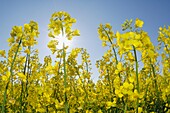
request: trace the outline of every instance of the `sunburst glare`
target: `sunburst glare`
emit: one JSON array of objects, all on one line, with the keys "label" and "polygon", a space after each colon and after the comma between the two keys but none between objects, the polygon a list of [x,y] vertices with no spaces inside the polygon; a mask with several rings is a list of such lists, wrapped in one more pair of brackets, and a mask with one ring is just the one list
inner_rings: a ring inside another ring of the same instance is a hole
[{"label": "sunburst glare", "polygon": [[62,49],[63,48],[63,44],[64,42],[65,46],[71,46],[72,42],[72,40],[68,40],[67,36],[65,35],[67,34],[61,34],[56,37],[56,38],[58,42],[59,42],[57,47],[58,49]]}]

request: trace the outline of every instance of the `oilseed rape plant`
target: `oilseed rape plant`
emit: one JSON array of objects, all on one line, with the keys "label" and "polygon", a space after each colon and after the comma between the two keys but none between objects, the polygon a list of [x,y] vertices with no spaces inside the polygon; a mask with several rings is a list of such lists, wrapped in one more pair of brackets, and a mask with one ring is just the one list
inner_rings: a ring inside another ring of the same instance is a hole
[{"label": "oilseed rape plant", "polygon": [[[22,26],[14,26],[11,31],[10,36],[7,41],[10,51],[0,50],[0,55],[1,59],[0,64],[0,111],[3,113],[150,113],[170,113],[170,26],[160,27],[158,33],[158,45],[156,46],[152,43],[147,32],[142,29],[144,22],[138,18],[135,20],[126,20],[122,25],[122,31],[113,32],[111,25],[108,23],[99,25],[98,30],[99,39],[102,41],[102,46],[107,48],[107,50],[102,57],[102,58],[96,61],[96,66],[99,72],[99,79],[95,82],[91,79],[92,73],[92,65],[90,59],[90,55],[85,48],[74,48],[69,52],[69,46],[59,40],[63,39],[70,40],[76,36],[81,36],[78,29],[73,30],[72,25],[77,21],[66,12],[60,11],[52,14],[48,27],[49,31],[48,35],[50,39],[47,46],[55,57],[54,59],[49,55],[45,56],[43,63],[39,61],[39,51],[35,47],[39,35],[38,24],[33,21]],[[62,47],[59,47],[59,43],[61,43]]]}]

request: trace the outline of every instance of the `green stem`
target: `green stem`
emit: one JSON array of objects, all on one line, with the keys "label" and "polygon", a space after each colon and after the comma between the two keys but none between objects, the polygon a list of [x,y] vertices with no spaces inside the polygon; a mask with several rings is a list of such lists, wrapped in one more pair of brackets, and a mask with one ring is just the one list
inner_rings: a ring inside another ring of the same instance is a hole
[{"label": "green stem", "polygon": [[[108,38],[111,45],[113,45],[113,43],[110,38],[109,34],[107,33],[106,29],[103,28],[103,29],[105,32]],[[118,64],[118,61],[116,51],[114,47],[112,48],[113,50],[116,61],[116,64]]]},{"label": "green stem", "polygon": [[[111,45],[113,45],[113,43],[108,33],[104,27],[103,29],[105,32],[108,38]],[[114,55],[116,62],[116,66],[118,63],[118,61],[116,51],[114,47],[112,49],[114,53]],[[118,73],[119,79],[120,77],[120,73]],[[116,108],[116,113],[118,110],[118,108]],[[120,100],[121,99],[118,99],[118,103]]]},{"label": "green stem", "polygon": [[[65,57],[66,59],[65,49],[64,51],[65,47],[64,42],[63,44],[63,56],[64,70],[64,88],[66,91],[67,85],[67,77],[66,68],[66,64]],[[64,93],[65,105],[65,112],[68,113],[69,113],[69,107],[67,99],[67,95],[65,91]]]},{"label": "green stem", "polygon": [[[23,104],[24,104],[23,101],[24,88],[24,84],[23,81],[21,82],[22,86],[20,97],[20,112],[23,113],[24,112],[22,108]],[[27,54],[25,63],[24,68],[24,72],[23,72],[25,76],[26,72],[27,65],[28,59],[28,54]]]},{"label": "green stem", "polygon": [[[136,69],[136,88],[138,92],[139,94],[140,92],[139,88],[139,84],[138,71],[138,63],[137,58],[136,49],[134,45],[133,48],[133,49],[135,57]],[[138,113],[139,99],[140,98],[137,98],[136,105],[136,113]]]},{"label": "green stem", "polygon": [[[28,94],[28,86],[29,82],[28,84],[29,80],[28,82],[30,71],[30,54],[27,55],[28,59],[28,64],[26,65],[28,65],[27,69],[26,82],[26,86],[25,91],[26,93],[24,98],[27,100]],[[25,102],[24,105],[24,110],[26,110],[27,102]],[[28,47],[29,51],[31,51],[31,46]]]},{"label": "green stem", "polygon": [[155,113],[159,108],[159,95],[157,82],[156,77],[155,69],[152,63],[151,66],[153,74],[155,87],[156,93],[156,102],[155,102],[156,104],[155,109]]},{"label": "green stem", "polygon": [[13,96],[13,71],[14,63],[16,59],[19,49],[20,45],[21,45],[22,39],[20,39],[17,49],[15,53],[14,58],[11,65],[10,72],[10,76],[8,80],[7,84],[5,88],[4,94],[4,98],[2,108],[2,113],[6,113],[6,107],[5,109],[6,104],[7,94],[8,87],[10,82],[10,79],[12,79],[12,92],[11,92]]},{"label": "green stem", "polygon": [[124,113],[126,113],[127,109],[127,103],[126,101],[124,109]]},{"label": "green stem", "polygon": [[22,39],[20,39],[19,44],[17,48],[17,51],[15,53],[14,58],[11,65],[10,72],[11,73],[10,77],[12,81],[12,96],[13,94],[13,69],[16,58],[19,50],[20,44],[21,46]]}]

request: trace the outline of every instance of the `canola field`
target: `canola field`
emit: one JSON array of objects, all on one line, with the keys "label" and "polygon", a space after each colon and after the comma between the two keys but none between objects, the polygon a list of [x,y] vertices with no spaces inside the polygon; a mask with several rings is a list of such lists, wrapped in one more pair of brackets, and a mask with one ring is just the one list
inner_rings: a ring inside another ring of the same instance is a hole
[{"label": "canola field", "polygon": [[0,111],[3,113],[166,113],[170,113],[170,26],[159,27],[157,40],[159,44],[155,46],[151,41],[147,32],[142,29],[144,22],[137,18],[134,20],[127,20],[121,25],[123,30],[114,32],[111,25],[108,23],[99,25],[98,30],[98,34],[102,46],[107,48],[107,50],[100,60],[95,61],[99,72],[99,77],[97,82],[93,82],[92,77],[90,55],[85,48],[74,48],[70,51],[68,51],[69,46],[63,43],[62,49],[57,48],[58,42],[57,36],[63,36],[69,40],[77,36],[81,36],[78,29],[72,30],[72,24],[76,23],[76,19],[72,18],[67,12],[62,11],[52,14],[48,27],[50,40],[47,46],[56,59],[52,59],[48,54],[44,59],[44,63],[39,62],[39,51],[34,46],[38,43],[37,39],[39,35],[38,23],[32,21],[21,26],[14,26],[11,31],[8,40],[9,51],[0,50],[0,55],[1,59],[0,64]]}]

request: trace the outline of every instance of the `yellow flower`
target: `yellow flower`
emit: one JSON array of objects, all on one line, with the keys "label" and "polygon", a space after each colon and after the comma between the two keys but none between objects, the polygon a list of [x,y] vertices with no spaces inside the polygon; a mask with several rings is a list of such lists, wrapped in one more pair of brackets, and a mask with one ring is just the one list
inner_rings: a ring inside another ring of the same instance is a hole
[{"label": "yellow flower", "polygon": [[106,102],[106,106],[108,110],[110,107],[115,107],[116,106],[116,102],[113,102],[110,101]]},{"label": "yellow flower", "polygon": [[54,54],[56,50],[56,46],[58,45],[58,41],[56,40],[52,40],[48,43],[47,47],[48,45],[48,49],[49,47],[53,54]]},{"label": "yellow flower", "polygon": [[120,89],[116,89],[115,92],[116,95],[120,98],[124,97],[123,96],[123,94],[122,94]]},{"label": "yellow flower", "polygon": [[31,30],[31,26],[28,24],[24,24],[24,29],[27,33],[28,32]]},{"label": "yellow flower", "polygon": [[55,38],[55,37],[51,31],[50,31],[48,35],[50,37]]},{"label": "yellow flower", "polygon": [[6,54],[5,50],[0,50],[0,57],[2,57],[6,58],[5,54]]},{"label": "yellow flower", "polygon": [[124,82],[123,85],[123,87],[127,89],[129,87],[129,83],[128,82]]},{"label": "yellow flower", "polygon": [[73,31],[71,30],[72,24],[76,22],[76,19],[72,18],[67,12],[62,11],[58,12],[55,12],[52,16],[50,20],[50,24],[48,25],[49,27],[50,33],[48,34],[50,38],[51,37],[56,38],[54,37],[60,35],[61,32],[65,34],[68,38],[68,40],[71,40],[73,36],[80,36],[79,30],[77,30],[77,29]]},{"label": "yellow flower", "polygon": [[164,29],[161,27],[159,27],[159,30],[162,31]]},{"label": "yellow flower", "polygon": [[128,58],[127,59],[132,62],[136,59],[134,58],[132,53],[130,52],[127,53]]},{"label": "yellow flower", "polygon": [[118,46],[120,43],[121,35],[118,31],[116,33],[117,41]]},{"label": "yellow flower", "polygon": [[105,28],[112,29],[112,26],[108,23],[107,22],[105,26],[107,27]]},{"label": "yellow flower", "polygon": [[102,44],[103,47],[107,46],[106,41],[103,41]]},{"label": "yellow flower", "polygon": [[99,112],[97,113],[103,113],[101,109],[97,111]]},{"label": "yellow flower", "polygon": [[118,62],[117,67],[116,71],[115,69],[115,74],[117,74],[123,70],[123,67],[121,62]]},{"label": "yellow flower", "polygon": [[144,23],[143,21],[137,18],[135,22],[135,27],[137,27],[138,28],[139,26],[141,29]]},{"label": "yellow flower", "polygon": [[14,43],[15,41],[14,37],[11,37],[7,39],[7,42],[10,43]]},{"label": "yellow flower", "polygon": [[53,67],[50,65],[49,65],[45,68],[46,72],[49,72],[47,73],[52,74],[53,73],[53,69],[52,71]]},{"label": "yellow flower", "polygon": [[77,29],[73,31],[73,36],[80,36],[80,33],[78,29]]},{"label": "yellow flower", "polygon": [[129,79],[129,82],[133,83],[135,80],[136,79],[132,76],[131,76],[127,79]]},{"label": "yellow flower", "polygon": [[10,76],[10,72],[8,71],[7,70],[6,75],[3,75],[2,78],[3,81],[8,81],[8,80]]},{"label": "yellow flower", "polygon": [[55,107],[58,109],[59,109],[63,108],[64,104],[63,100],[62,102],[58,102],[56,99],[55,103]]},{"label": "yellow flower", "polygon": [[24,52],[28,54],[30,54],[30,50],[27,48]]},{"label": "yellow flower", "polygon": [[26,82],[26,76],[21,72],[19,73],[18,74],[19,78],[24,82]]},{"label": "yellow flower", "polygon": [[138,107],[138,113],[142,113],[143,110],[142,107]]}]

